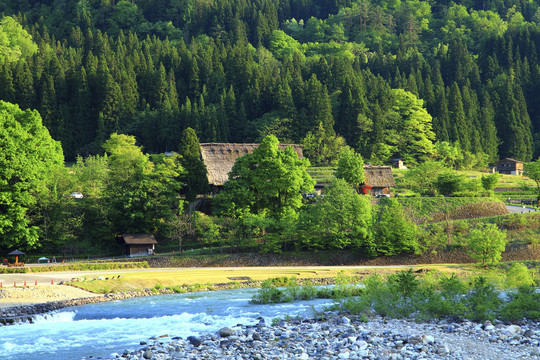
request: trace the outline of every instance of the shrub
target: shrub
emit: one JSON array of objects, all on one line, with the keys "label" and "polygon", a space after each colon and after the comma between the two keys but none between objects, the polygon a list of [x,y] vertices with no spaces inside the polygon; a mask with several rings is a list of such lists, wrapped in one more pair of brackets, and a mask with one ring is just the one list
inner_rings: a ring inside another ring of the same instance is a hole
[{"label": "shrub", "polygon": [[468,245],[468,250],[469,256],[478,261],[484,266],[497,264],[502,258],[501,253],[505,250],[506,242],[506,231],[500,231],[495,224],[478,223],[470,232],[467,237]]},{"label": "shrub", "polygon": [[517,288],[522,285],[529,286],[534,285],[534,280],[532,272],[524,265],[520,263],[513,263],[510,267],[507,272],[506,285],[508,287]]},{"label": "shrub", "polygon": [[467,314],[468,310],[466,305],[463,301],[468,290],[466,284],[459,280],[455,274],[450,275],[452,276],[444,276],[440,278],[439,283],[440,291],[432,296],[432,299],[426,304],[427,312],[432,316],[438,318],[444,318],[448,317],[456,319],[461,319]]},{"label": "shrub", "polygon": [[276,303],[281,302],[283,296],[283,292],[275,287],[270,279],[264,281],[261,285],[261,289],[254,295],[251,301],[253,303],[259,304],[263,304]]},{"label": "shrub", "polygon": [[501,319],[507,321],[516,321],[525,318],[536,321],[540,320],[540,293],[537,293],[533,287],[527,286],[520,286],[516,292],[510,294],[511,300],[502,307],[500,315]]},{"label": "shrub", "polygon": [[481,276],[474,280],[472,291],[467,297],[465,302],[468,307],[468,311],[467,318],[474,321],[494,320],[499,310],[501,302],[493,285],[489,283],[485,277]]}]

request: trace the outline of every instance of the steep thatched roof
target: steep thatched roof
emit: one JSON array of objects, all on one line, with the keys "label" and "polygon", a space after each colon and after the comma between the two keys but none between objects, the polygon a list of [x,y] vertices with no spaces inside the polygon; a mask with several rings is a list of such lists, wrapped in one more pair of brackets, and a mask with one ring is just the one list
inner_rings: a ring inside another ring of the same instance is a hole
[{"label": "steep thatched roof", "polygon": [[[209,184],[219,186],[223,185],[228,179],[228,175],[237,159],[243,155],[253,153],[253,150],[257,148],[260,144],[226,143],[200,143],[201,154],[205,165],[206,165]],[[279,148],[284,149],[289,146],[292,146],[294,151],[298,154],[299,158],[303,157],[302,145],[279,144]]]},{"label": "steep thatched roof", "polygon": [[365,183],[375,188],[380,188],[395,187],[395,182],[392,173],[392,168],[389,166],[373,166],[365,165],[364,168],[365,179]]}]

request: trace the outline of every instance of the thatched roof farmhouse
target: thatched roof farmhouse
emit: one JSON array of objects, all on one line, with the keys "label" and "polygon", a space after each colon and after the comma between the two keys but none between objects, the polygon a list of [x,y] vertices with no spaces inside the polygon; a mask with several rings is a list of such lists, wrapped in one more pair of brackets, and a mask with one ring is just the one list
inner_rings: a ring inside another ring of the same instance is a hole
[{"label": "thatched roof farmhouse", "polygon": [[395,181],[392,174],[392,168],[389,166],[377,166],[365,165],[364,168],[365,180],[365,184],[372,187],[371,191],[373,195],[382,194],[390,194],[390,188],[395,186]]},{"label": "thatched roof farmhouse", "polygon": [[[243,155],[252,153],[260,144],[248,143],[201,143],[200,146],[202,158],[205,165],[206,165],[209,184],[213,186],[221,186],[228,181],[228,175],[237,159]],[[293,150],[297,153],[299,158],[303,157],[302,145],[286,144],[280,144],[278,148],[283,149],[289,146],[293,147]]]}]

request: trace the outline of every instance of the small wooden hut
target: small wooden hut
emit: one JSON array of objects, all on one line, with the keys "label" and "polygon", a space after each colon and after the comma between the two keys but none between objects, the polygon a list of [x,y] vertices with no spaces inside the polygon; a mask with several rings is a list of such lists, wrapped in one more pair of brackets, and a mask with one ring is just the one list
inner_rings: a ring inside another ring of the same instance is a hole
[{"label": "small wooden hut", "polygon": [[383,195],[381,194],[390,195],[391,193],[391,187],[395,187],[395,181],[392,174],[392,168],[389,166],[377,166],[365,165],[364,167],[365,181],[365,185],[370,185],[372,195]]},{"label": "small wooden hut", "polygon": [[139,256],[152,255],[154,254],[155,246],[158,243],[153,234],[120,234],[116,237],[118,245],[124,245],[124,250],[123,255],[128,256]]},{"label": "small wooden hut", "polygon": [[[203,161],[206,166],[208,179],[210,185],[215,188],[221,188],[228,180],[228,175],[237,159],[244,155],[253,153],[254,149],[258,148],[259,144],[249,143],[201,143],[200,145],[201,153]],[[289,146],[293,147],[299,158],[303,157],[302,145],[279,144],[279,148],[284,149]]]}]

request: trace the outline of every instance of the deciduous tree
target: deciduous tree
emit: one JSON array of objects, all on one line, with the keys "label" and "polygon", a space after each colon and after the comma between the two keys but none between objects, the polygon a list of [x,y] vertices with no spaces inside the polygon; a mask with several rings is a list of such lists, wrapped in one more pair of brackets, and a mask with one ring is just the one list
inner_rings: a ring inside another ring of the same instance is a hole
[{"label": "deciduous tree", "polygon": [[48,187],[51,178],[51,173],[55,167],[63,166],[63,154],[60,144],[51,138],[47,129],[42,125],[42,121],[38,112],[34,110],[22,110],[16,105],[0,101],[0,241],[0,245],[9,248],[17,247],[32,248],[39,246],[39,239],[40,231],[38,227],[30,224],[30,219],[29,215],[37,201],[39,194],[52,190]]}]

